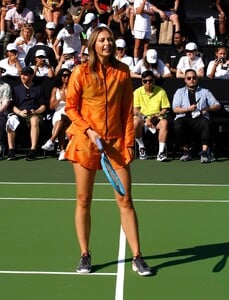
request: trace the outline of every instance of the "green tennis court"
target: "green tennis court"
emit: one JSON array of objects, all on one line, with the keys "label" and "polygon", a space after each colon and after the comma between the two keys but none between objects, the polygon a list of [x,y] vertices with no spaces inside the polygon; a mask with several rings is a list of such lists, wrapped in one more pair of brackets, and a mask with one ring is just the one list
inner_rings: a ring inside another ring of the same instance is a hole
[{"label": "green tennis court", "polygon": [[139,219],[141,242],[145,259],[155,270],[155,276],[144,278],[131,271],[131,254],[120,226],[118,212],[111,188],[102,172],[97,174],[92,211],[93,228],[91,242],[93,269],[91,275],[77,275],[74,271],[80,255],[75,235],[74,223],[75,191],[72,167],[68,162],[59,162],[53,158],[41,159],[31,162],[26,162],[22,159],[13,162],[1,161],[0,190],[0,292],[2,300],[31,300],[78,299],[123,300],[148,299],[165,300],[170,299],[183,300],[228,299],[229,290],[228,283],[229,270],[227,260],[229,253],[228,226],[229,204],[229,186],[228,182],[229,160],[223,159],[211,164],[201,165],[198,160],[181,164],[177,159],[166,163],[159,163],[154,160],[141,161],[137,160],[132,164],[133,184],[133,195]]}]

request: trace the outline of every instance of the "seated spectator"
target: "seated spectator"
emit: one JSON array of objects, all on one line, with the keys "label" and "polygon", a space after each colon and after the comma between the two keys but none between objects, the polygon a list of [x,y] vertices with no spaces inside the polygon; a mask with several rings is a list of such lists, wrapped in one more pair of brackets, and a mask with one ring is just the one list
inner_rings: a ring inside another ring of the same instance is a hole
[{"label": "seated spectator", "polygon": [[115,41],[116,45],[116,58],[122,62],[128,65],[131,72],[133,70],[134,66],[134,64],[133,57],[126,55],[126,43],[124,39],[120,38]]},{"label": "seated spectator", "polygon": [[24,24],[21,30],[20,35],[20,36],[16,38],[14,43],[16,44],[18,51],[18,59],[20,63],[20,64],[23,68],[25,66],[25,62],[24,61],[27,54],[30,48],[36,45],[36,39],[32,36],[34,35],[34,31],[32,25],[28,24]]},{"label": "seated spectator", "polygon": [[5,17],[6,33],[4,39],[3,47],[5,52],[7,44],[11,42],[14,42],[16,37],[18,37],[20,33],[20,31],[24,24],[29,24],[33,25],[34,23],[34,16],[33,12],[26,7],[26,0],[16,0],[15,5],[16,6],[8,10]]},{"label": "seated spectator", "polygon": [[30,48],[25,58],[25,62],[26,66],[34,65],[35,63],[35,54],[37,51],[38,50],[44,50],[46,54],[46,56],[50,63],[53,68],[55,68],[57,65],[57,61],[56,59],[54,50],[50,47],[47,44],[46,35],[45,37],[44,32],[38,32],[35,34],[35,38],[37,42],[36,45]]},{"label": "seated spectator", "polygon": [[49,107],[51,110],[55,110],[54,114],[52,118],[52,124],[53,126],[52,135],[50,138],[41,148],[47,151],[53,151],[55,148],[55,143],[58,138],[58,144],[60,151],[58,160],[60,161],[65,160],[66,135],[66,128],[70,125],[70,121],[66,115],[65,110],[65,101],[67,92],[67,88],[69,79],[71,72],[67,69],[61,69],[58,75],[56,76],[54,86],[52,90]]},{"label": "seated spectator", "polygon": [[[12,93],[10,85],[6,83],[0,78],[0,160],[4,158],[4,156],[6,145],[6,129],[5,131],[6,126],[7,116],[9,112],[9,108],[12,101]],[[4,69],[0,69],[0,77],[3,70]]]},{"label": "seated spectator", "polygon": [[[80,25],[76,23],[74,25],[74,22],[71,15],[67,15],[65,21],[64,28],[61,29],[57,35],[56,42],[55,40],[54,47],[56,48],[56,52],[58,52],[58,46],[61,41],[63,44],[63,51],[67,48],[72,48],[79,54],[81,51],[82,42],[81,41],[81,34],[83,30],[83,29]],[[60,59],[61,54],[59,53],[58,54]]]},{"label": "seated spectator", "polygon": [[185,46],[186,55],[181,57],[178,63],[177,68],[176,77],[179,78],[184,78],[185,76],[185,71],[188,69],[192,69],[196,71],[197,77],[202,78],[200,77],[204,77],[204,63],[201,57],[197,56],[197,49],[198,49],[196,44],[192,42],[188,43]]},{"label": "seated spectator", "polygon": [[152,0],[153,11],[154,10],[159,15],[160,19],[160,21],[164,21],[168,19],[172,22],[175,27],[175,31],[179,31],[180,29],[180,24],[179,17],[177,13],[177,12],[179,5],[180,0],[167,0],[163,1],[159,0]]},{"label": "seated spectator", "polygon": [[20,82],[20,78],[19,76],[22,68],[18,59],[17,54],[18,56],[18,51],[17,46],[13,43],[9,43],[6,48],[7,52],[6,53],[7,57],[1,60],[0,61],[0,68],[5,70],[4,74],[3,72],[2,75],[2,79],[6,82],[13,86]]},{"label": "seated spectator", "polygon": [[2,3],[0,10],[0,40],[2,40],[4,38],[5,34],[5,20],[6,12],[10,9],[14,7],[15,5],[12,0],[3,0]]},{"label": "seated spectator", "polygon": [[173,46],[171,47],[169,47],[168,52],[165,59],[165,63],[166,65],[169,69],[171,73],[174,77],[176,76],[177,66],[178,63],[181,57],[186,55],[185,48],[185,36],[180,32],[182,31],[178,31],[174,33],[173,40]]},{"label": "seated spectator", "polygon": [[64,0],[41,0],[41,2],[43,6],[43,12],[42,12],[44,19],[45,17],[46,22],[52,22],[57,26],[59,23],[60,19],[63,14],[62,8],[64,3]]},{"label": "seated spectator", "polygon": [[229,79],[229,61],[227,57],[228,52],[226,47],[225,46],[221,46],[217,48],[215,52],[215,59],[209,62],[207,69],[206,76],[212,79]]},{"label": "seated spectator", "polygon": [[131,72],[131,77],[134,78],[141,78],[141,74],[145,71],[147,70],[151,70],[153,72],[154,76],[156,79],[163,78],[169,78],[172,76],[171,73],[168,68],[164,63],[163,61],[158,58],[157,51],[154,49],[148,49],[146,53],[146,56],[137,63]]},{"label": "seated spectator", "polygon": [[[54,45],[56,38],[57,34],[56,29],[56,25],[52,22],[48,22],[47,24],[46,22],[45,28],[46,38],[46,42],[47,46],[48,46],[53,49],[53,50],[55,53],[56,59],[58,56],[59,50],[57,53],[55,48]],[[59,44],[59,49],[61,46],[61,44]]]},{"label": "seated spectator", "polygon": [[92,30],[98,26],[98,19],[95,14],[91,13],[87,13],[84,18],[83,25],[82,23],[83,30],[82,34],[84,39],[84,43],[85,47],[87,46]]},{"label": "seated spectator", "polygon": [[33,84],[34,70],[30,67],[26,67],[22,69],[20,77],[21,77],[21,84],[14,87],[13,92],[13,106],[12,110],[14,114],[9,117],[7,122],[7,126],[8,148],[9,148],[7,160],[15,160],[15,146],[16,130],[19,126],[23,124],[29,126],[30,130],[31,148],[26,156],[26,160],[34,160],[36,156],[36,151],[39,135],[39,125],[42,120],[42,114],[46,108],[45,104],[45,100],[43,96],[43,92],[41,86]]},{"label": "seated spectator", "polygon": [[187,69],[185,72],[185,86],[177,90],[174,94],[172,108],[173,106],[173,112],[176,114],[174,122],[174,130],[176,142],[176,147],[181,147],[184,152],[180,160],[183,161],[187,161],[191,160],[190,142],[189,138],[191,132],[200,137],[201,143],[201,163],[206,163],[211,162],[212,158],[210,151],[211,141],[212,136],[211,129],[211,123],[209,117],[209,112],[213,112],[220,109],[220,104],[209,90],[198,86],[197,73],[194,69]]},{"label": "seated spectator", "polygon": [[161,87],[154,85],[154,80],[155,78],[152,71],[144,71],[142,74],[142,84],[144,85],[138,88],[134,91],[134,116],[135,138],[139,148],[139,159],[147,159],[144,142],[142,136],[143,130],[150,130],[150,132],[154,134],[158,131],[159,151],[158,150],[157,161],[164,161],[167,159],[166,152],[166,144],[168,132],[168,122],[166,118],[166,115],[170,107],[170,103],[167,96],[166,92]]},{"label": "seated spectator", "polygon": [[67,69],[70,71],[72,71],[75,66],[79,63],[78,58],[78,56],[76,52],[73,48],[69,47],[70,48],[65,48],[57,66],[55,69],[55,76],[57,76],[60,70],[63,69]]},{"label": "seated spectator", "polygon": [[54,75],[54,70],[49,61],[47,58],[46,53],[44,50],[37,50],[35,54],[35,64],[30,67],[33,69],[36,78],[37,77],[42,78],[44,81],[45,77],[47,77],[52,78]]}]

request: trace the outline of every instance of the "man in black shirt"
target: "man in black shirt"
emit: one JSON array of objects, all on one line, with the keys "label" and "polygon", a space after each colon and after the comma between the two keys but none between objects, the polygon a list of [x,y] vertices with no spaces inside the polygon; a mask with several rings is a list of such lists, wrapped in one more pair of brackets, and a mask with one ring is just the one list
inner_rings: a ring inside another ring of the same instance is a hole
[{"label": "man in black shirt", "polygon": [[26,160],[34,160],[35,158],[36,149],[39,136],[39,125],[42,119],[42,113],[45,111],[46,107],[42,89],[41,86],[33,84],[34,70],[30,67],[26,67],[22,69],[20,77],[22,83],[16,86],[13,90],[13,109],[12,107],[13,112],[11,116],[9,117],[7,127],[8,146],[9,146],[8,156],[8,160],[15,160],[15,144],[16,132],[17,126],[21,123],[25,123],[30,127],[31,148],[29,152],[27,153]]},{"label": "man in black shirt", "polygon": [[173,76],[176,77],[176,68],[180,58],[186,55],[185,46],[185,42],[186,38],[185,37],[182,33],[181,31],[178,31],[174,33],[173,42],[173,47],[169,48],[169,49],[166,56],[165,61],[166,64]]}]

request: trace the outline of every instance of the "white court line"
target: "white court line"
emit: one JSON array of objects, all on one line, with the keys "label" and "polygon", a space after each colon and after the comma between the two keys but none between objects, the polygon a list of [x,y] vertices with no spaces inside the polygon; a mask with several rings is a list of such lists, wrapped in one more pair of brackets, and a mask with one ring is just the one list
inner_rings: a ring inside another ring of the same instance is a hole
[{"label": "white court line", "polygon": [[94,273],[84,274],[80,274],[76,272],[59,272],[41,271],[18,271],[4,270],[0,270],[0,274],[10,274],[27,275],[73,275],[90,276],[117,276],[117,273]]},{"label": "white court line", "polygon": [[[132,183],[132,186],[179,186],[198,187],[229,187],[229,184],[208,184],[200,183],[196,184],[186,183],[175,183],[169,184],[171,183]],[[0,182],[0,185],[75,185],[75,183],[57,182]],[[110,183],[95,183],[96,186],[105,186],[110,185]]]},{"label": "white court line", "polygon": [[115,296],[115,300],[123,300],[124,284],[125,265],[125,260],[126,242],[126,237],[122,228],[122,226],[121,225],[120,231],[119,246],[118,261],[117,272],[116,283]]},{"label": "white court line", "polygon": [[[201,199],[183,199],[177,200],[179,199],[135,199],[134,197],[134,202],[164,202],[169,203],[167,202],[176,203],[229,203],[229,199],[223,199],[225,200],[220,199],[208,200],[210,199],[205,200]],[[0,197],[0,200],[5,200],[10,201],[8,200],[17,201],[75,201],[75,198],[50,198],[26,197]],[[93,201],[100,202],[113,202],[117,201],[115,199],[93,198]]]}]

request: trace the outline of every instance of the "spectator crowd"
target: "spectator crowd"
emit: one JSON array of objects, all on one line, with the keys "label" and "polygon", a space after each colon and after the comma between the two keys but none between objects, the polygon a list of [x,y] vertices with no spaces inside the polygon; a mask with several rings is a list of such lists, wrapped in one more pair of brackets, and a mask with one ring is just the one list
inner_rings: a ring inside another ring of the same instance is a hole
[{"label": "spectator crowd", "polygon": [[[34,8],[29,5],[32,1],[20,0],[1,0],[0,17],[0,42],[2,46],[2,56],[0,62],[0,159],[6,152],[8,160],[16,160],[17,138],[29,130],[30,145],[26,160],[35,160],[38,147],[46,151],[59,151],[58,160],[65,160],[65,149],[68,139],[65,132],[70,122],[64,110],[69,78],[73,69],[80,64],[88,63],[88,41],[93,30],[99,26],[107,26],[112,30],[116,49],[116,58],[129,66],[130,76],[141,83],[133,93],[134,103],[134,120],[137,156],[141,159],[147,158],[144,136],[149,133],[152,139],[158,135],[158,150],[157,161],[167,161],[166,146],[170,128],[171,112],[176,145],[184,151],[180,161],[191,160],[190,144],[185,138],[190,130],[200,136],[202,163],[213,161],[211,150],[211,129],[209,112],[219,110],[220,104],[212,93],[198,85],[198,78],[220,79],[225,80],[229,79],[229,64],[227,42],[227,16],[229,9],[224,1],[216,0],[216,8],[220,14],[219,23],[219,37],[214,56],[209,60],[196,42],[187,38],[179,12],[180,0],[111,0],[40,0]],[[169,21],[173,24],[172,44],[168,47],[165,55],[161,54],[158,45],[160,26],[164,21]],[[176,91],[173,99],[168,99],[167,93],[160,85],[160,81],[166,78],[183,78],[184,86]]]}]

